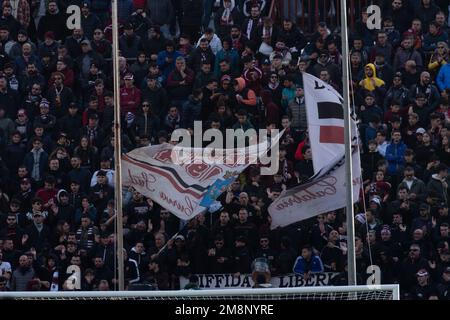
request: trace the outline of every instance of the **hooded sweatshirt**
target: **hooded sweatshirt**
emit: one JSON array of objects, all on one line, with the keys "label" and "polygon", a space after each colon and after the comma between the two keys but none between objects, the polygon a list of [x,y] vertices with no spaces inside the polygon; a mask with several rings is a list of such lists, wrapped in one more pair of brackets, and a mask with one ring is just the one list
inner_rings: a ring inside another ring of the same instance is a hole
[{"label": "hooded sweatshirt", "polygon": [[255,92],[253,90],[246,88],[246,84],[245,79],[241,77],[236,79],[238,83],[238,89],[237,94],[239,94],[243,98],[240,103],[242,105],[248,107],[255,107],[257,103],[256,96]]},{"label": "hooded sweatshirt", "polygon": [[[369,91],[373,91],[377,89],[377,88],[385,85],[384,81],[377,77],[375,65],[371,63],[370,63],[365,66],[365,68],[369,67],[372,70],[373,74],[370,78],[365,71],[365,75],[364,78],[360,83],[360,85],[365,89]],[[374,84],[372,81],[373,79],[375,82]]]}]

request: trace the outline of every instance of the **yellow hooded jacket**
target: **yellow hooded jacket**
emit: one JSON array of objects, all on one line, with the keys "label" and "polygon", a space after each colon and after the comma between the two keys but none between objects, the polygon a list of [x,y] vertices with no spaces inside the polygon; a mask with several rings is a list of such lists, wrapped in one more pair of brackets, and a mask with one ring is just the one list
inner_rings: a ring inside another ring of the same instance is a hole
[{"label": "yellow hooded jacket", "polygon": [[[376,77],[376,68],[374,64],[370,63],[365,66],[365,70],[368,67],[372,69],[373,75],[372,77],[367,76],[366,71],[365,74],[365,78],[360,82],[360,86],[369,91],[373,91],[378,87],[385,85],[385,82],[379,78]],[[375,82],[375,87],[372,82],[372,78]]]}]

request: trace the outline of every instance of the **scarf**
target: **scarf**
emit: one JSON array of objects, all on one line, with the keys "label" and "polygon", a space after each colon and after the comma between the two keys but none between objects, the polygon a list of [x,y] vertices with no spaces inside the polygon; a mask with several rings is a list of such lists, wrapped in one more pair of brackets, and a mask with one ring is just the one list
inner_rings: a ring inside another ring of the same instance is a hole
[{"label": "scarf", "polygon": [[40,181],[41,180],[40,173],[40,156],[43,151],[44,150],[41,149],[37,150],[32,150],[32,152],[34,159],[33,168],[31,173],[31,177],[36,181]]},{"label": "scarf", "polygon": [[96,127],[92,128],[88,126],[87,129],[87,133],[89,140],[91,144],[91,145],[95,145],[96,133]]},{"label": "scarf", "polygon": [[235,0],[231,0],[231,5],[229,8],[225,7],[224,6],[224,11],[221,17],[221,21],[223,25],[231,25],[233,24],[233,20],[231,16],[231,13],[234,8],[235,4]]},{"label": "scarf", "polygon": [[276,90],[278,88],[279,84],[279,82],[277,82],[274,84],[270,82],[269,81],[268,86],[271,90]]},{"label": "scarf", "polygon": [[39,233],[43,230],[44,225],[43,224],[39,224],[35,223],[34,224]]}]

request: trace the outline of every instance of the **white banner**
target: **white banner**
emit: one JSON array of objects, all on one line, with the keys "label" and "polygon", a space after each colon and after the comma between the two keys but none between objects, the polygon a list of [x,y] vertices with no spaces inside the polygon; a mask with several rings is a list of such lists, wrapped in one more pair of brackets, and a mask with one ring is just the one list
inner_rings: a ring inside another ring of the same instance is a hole
[{"label": "white banner", "polygon": [[[236,277],[232,274],[198,274],[199,280],[199,289],[227,289],[248,288],[252,288],[254,285],[251,274],[242,274]],[[276,276],[271,278],[271,283],[274,288],[292,287],[315,286],[325,286],[330,285],[330,280],[338,273],[312,273],[306,281],[302,275],[293,274],[289,274],[281,276]],[[186,277],[180,277],[180,288],[183,289],[189,281]]]},{"label": "white banner", "polygon": [[[272,220],[271,229],[279,227],[283,227],[296,222],[304,220],[319,214],[342,208],[346,206],[345,168],[344,161],[344,156],[340,161],[331,166],[329,165],[323,169],[308,181],[301,185],[285,191],[269,206],[268,210]],[[360,158],[358,149],[356,147],[352,154],[353,165],[352,169],[353,175],[353,193],[354,201],[358,202],[361,181]]]},{"label": "white banner", "polygon": [[335,89],[321,80],[308,73],[303,73],[304,92],[308,123],[309,136],[311,143],[314,173],[316,173],[338,156],[344,155],[344,124],[343,101],[342,97]]},{"label": "white banner", "polygon": [[[250,164],[255,163],[267,152],[268,146],[272,147],[278,143],[281,132],[276,136],[247,148],[231,149],[214,149],[216,153],[226,157],[223,161],[211,162],[204,154],[206,149],[182,148],[167,143],[136,149],[122,156],[122,165],[123,185],[132,187],[145,196],[150,198],[181,219],[188,220],[207,209],[205,203],[211,203],[213,198],[219,196],[222,190],[215,190],[225,188],[230,183]],[[203,198],[207,200],[202,202]]]}]

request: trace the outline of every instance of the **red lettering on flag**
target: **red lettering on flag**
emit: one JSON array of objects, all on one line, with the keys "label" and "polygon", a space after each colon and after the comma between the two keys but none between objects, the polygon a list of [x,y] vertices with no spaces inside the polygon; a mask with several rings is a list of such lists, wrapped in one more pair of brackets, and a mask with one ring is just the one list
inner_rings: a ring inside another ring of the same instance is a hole
[{"label": "red lettering on flag", "polygon": [[344,127],[336,126],[321,126],[320,129],[320,143],[331,143],[344,144]]}]

